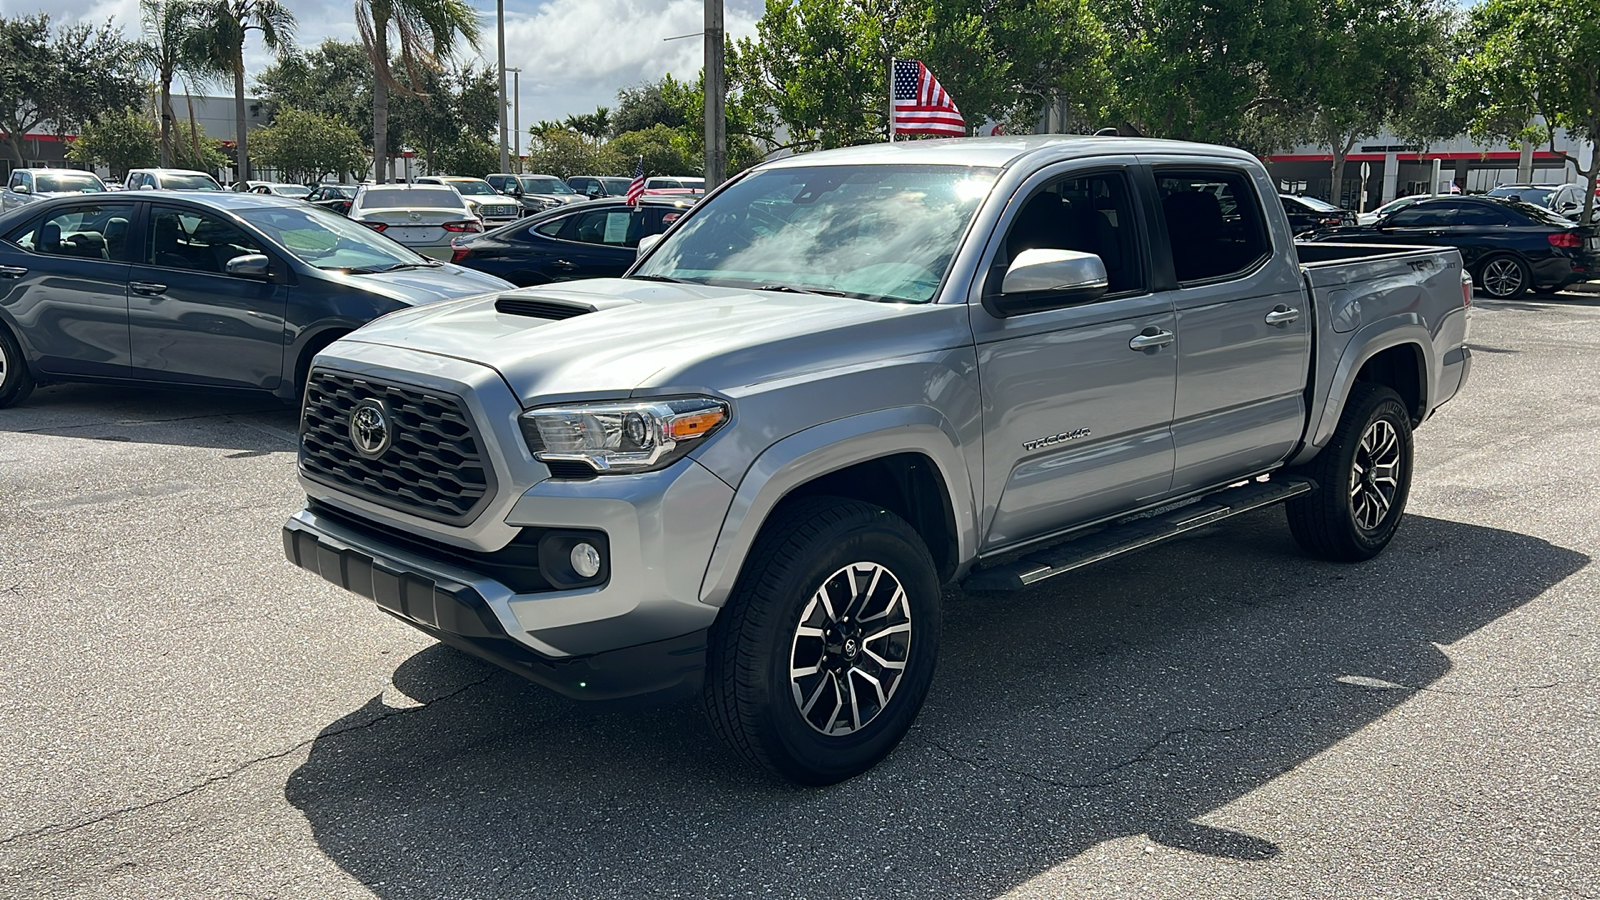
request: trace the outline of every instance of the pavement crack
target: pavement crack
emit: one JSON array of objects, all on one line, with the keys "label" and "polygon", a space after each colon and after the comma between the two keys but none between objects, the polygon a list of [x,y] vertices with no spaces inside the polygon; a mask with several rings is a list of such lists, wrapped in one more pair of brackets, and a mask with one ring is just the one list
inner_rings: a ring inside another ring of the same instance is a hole
[{"label": "pavement crack", "polygon": [[299,742],[287,749],[247,760],[226,772],[210,776],[197,783],[162,798],[111,810],[91,818],[73,823],[56,823],[0,838],[0,847],[21,840],[69,833],[117,818],[170,804],[218,783],[227,781],[258,765],[287,757],[320,741],[367,729],[387,720],[433,706],[438,703],[449,700],[496,677],[496,673],[492,672],[480,679],[467,683],[417,706],[400,709],[391,709],[366,721],[335,730],[322,732],[315,736]]}]

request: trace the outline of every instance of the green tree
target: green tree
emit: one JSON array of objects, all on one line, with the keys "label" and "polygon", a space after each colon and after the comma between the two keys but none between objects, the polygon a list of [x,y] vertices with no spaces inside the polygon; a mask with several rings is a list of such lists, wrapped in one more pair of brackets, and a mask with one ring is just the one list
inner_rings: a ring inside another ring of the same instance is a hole
[{"label": "green tree", "polygon": [[662,125],[656,125],[649,128],[618,135],[606,144],[600,162],[603,168],[613,175],[632,175],[636,159],[642,156],[645,175],[688,175],[703,171],[703,155],[692,148],[688,139],[681,130]]},{"label": "green tree", "polygon": [[1570,137],[1593,142],[1600,139],[1600,7],[1591,0],[1488,0],[1471,11],[1463,40],[1465,48],[1456,72],[1455,89],[1467,107],[1473,109],[1472,133],[1481,138],[1502,137],[1547,144],[1550,150],[1564,157],[1588,182],[1582,221],[1589,225],[1595,222],[1595,188],[1600,176],[1600,152],[1593,153],[1586,168],[1571,154],[1556,148],[1556,130],[1564,128]]},{"label": "green tree", "polygon": [[554,175],[563,179],[578,175],[615,174],[615,159],[594,139],[551,123],[543,123],[552,126],[532,131],[524,170],[530,173]]},{"label": "green tree", "polygon": [[222,142],[208,137],[203,127],[199,126],[191,117],[189,124],[189,142],[180,141],[174,142],[173,155],[173,163],[176,167],[208,172],[214,174],[229,167],[233,162],[223,148]]},{"label": "green tree", "polygon": [[684,125],[683,113],[663,96],[663,85],[670,77],[662,81],[645,83],[624,88],[618,91],[618,105],[608,116],[609,136],[614,136],[631,131],[643,130],[658,124],[675,128]]},{"label": "green tree", "polygon": [[332,117],[286,107],[278,110],[272,125],[259,129],[252,143],[253,160],[265,167],[278,169],[287,179],[299,181],[317,181],[327,174],[346,175],[367,170],[365,143],[354,128]]},{"label": "green tree", "polygon": [[[442,61],[452,56],[458,39],[464,39],[475,48],[479,32],[476,14],[464,0],[355,0],[356,25],[374,70],[372,113],[375,167],[374,180],[384,182],[389,179],[388,128],[390,92],[426,101],[428,95],[417,91],[416,86],[424,82],[426,71],[439,69]],[[397,51],[400,70],[409,76],[409,84],[400,80],[392,64],[391,37]]]},{"label": "green tree", "polygon": [[570,129],[598,141],[603,140],[610,135],[611,127],[610,109],[599,105],[593,113],[570,115],[565,119],[563,124]]},{"label": "green tree", "polygon": [[486,68],[469,67],[446,70],[426,68],[419,73],[421,81],[410,83],[410,75],[402,75],[401,81],[409,90],[396,95],[390,109],[390,123],[411,145],[420,151],[433,171],[459,173],[452,167],[463,160],[476,160],[475,145],[479,142],[492,142],[498,131],[498,90],[493,73]]},{"label": "green tree", "polygon": [[481,178],[491,173],[499,171],[499,151],[496,144],[477,134],[464,134],[439,148],[429,160],[430,169],[434,171]]},{"label": "green tree", "polygon": [[133,106],[143,93],[138,76],[136,47],[108,22],[98,26],[81,23],[52,29],[48,15],[44,14],[0,18],[0,133],[4,134],[13,159],[20,165],[25,162],[24,137],[48,126],[59,135],[70,135],[103,114]]},{"label": "green tree", "polygon": [[371,113],[374,73],[368,53],[359,43],[335,40],[330,38],[311,50],[286,56],[275,64],[258,72],[255,77],[256,91],[272,113],[284,107],[321,114],[354,128],[368,147],[372,146],[372,126]]},{"label": "green tree", "polygon": [[159,160],[159,150],[154,128],[143,113],[130,108],[102,116],[84,126],[68,148],[67,158],[88,165],[102,164],[108,167],[114,179],[121,180],[129,169],[152,165]]},{"label": "green tree", "polygon": [[203,14],[207,20],[204,43],[208,49],[207,58],[214,66],[232,76],[235,102],[235,139],[236,173],[239,181],[251,180],[246,113],[244,45],[251,31],[259,32],[265,46],[281,55],[291,47],[297,22],[287,5],[279,0],[204,0]]},{"label": "green tree", "polygon": [[172,102],[172,85],[175,80],[204,81],[221,73],[207,52],[205,45],[205,18],[200,0],[140,0],[141,32],[140,63],[155,78],[159,93],[159,159],[162,166],[172,165],[172,127],[176,120]]}]

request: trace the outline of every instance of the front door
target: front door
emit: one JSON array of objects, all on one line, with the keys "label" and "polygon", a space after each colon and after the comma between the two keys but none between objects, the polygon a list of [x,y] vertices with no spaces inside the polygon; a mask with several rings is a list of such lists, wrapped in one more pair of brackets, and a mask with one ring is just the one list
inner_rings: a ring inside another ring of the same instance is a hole
[{"label": "front door", "polygon": [[630,266],[637,256],[636,248],[639,235],[633,220],[640,211],[630,207],[609,206],[601,209],[583,211],[567,218],[558,239],[561,243],[561,256],[550,264],[552,280],[564,280],[618,276]]},{"label": "front door", "polygon": [[[1131,160],[1112,160],[1089,169],[1058,166],[1035,175],[1014,197],[998,231],[1006,236],[990,248],[984,277],[969,305],[976,341],[984,410],[984,493],[989,521],[982,548],[990,551],[1158,500],[1169,491],[1174,457],[1171,429],[1176,373],[1175,316],[1169,295],[1151,291],[1146,218],[1139,213],[1130,177]],[[982,291],[997,291],[1008,263],[1024,250],[1049,248],[1097,253],[1107,266],[1109,293],[1094,302],[1003,318],[982,306]]]},{"label": "front door", "polygon": [[[157,381],[230,387],[277,389],[283,377],[286,301],[285,269],[259,239],[215,214],[195,208],[152,203],[144,225],[142,250],[130,273],[128,300],[133,376]],[[273,262],[273,274],[267,278],[230,275],[226,270],[228,261],[251,254],[267,254]]]},{"label": "front door", "polygon": [[0,247],[0,303],[21,328],[19,337],[34,355],[37,367],[48,374],[104,377],[128,377],[130,357],[126,286],[129,273],[129,235],[136,204],[129,202],[91,202],[63,206],[16,227],[4,236],[7,246]]}]

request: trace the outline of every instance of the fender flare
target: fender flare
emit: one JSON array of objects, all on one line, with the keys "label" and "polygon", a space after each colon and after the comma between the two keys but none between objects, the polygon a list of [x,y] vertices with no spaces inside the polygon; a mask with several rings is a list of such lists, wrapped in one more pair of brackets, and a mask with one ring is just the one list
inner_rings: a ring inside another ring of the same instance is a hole
[{"label": "fender flare", "polygon": [[1414,346],[1421,352],[1422,366],[1419,372],[1419,392],[1425,415],[1432,406],[1432,391],[1436,388],[1434,374],[1439,371],[1439,361],[1435,359],[1431,334],[1422,318],[1414,312],[1373,321],[1354,332],[1334,370],[1320,417],[1315,423],[1299,453],[1290,462],[1291,466],[1308,462],[1330,439],[1343,413],[1345,402],[1354,384],[1356,375],[1367,362],[1380,353],[1401,346]]},{"label": "fender flare", "polygon": [[919,406],[873,411],[817,425],[781,439],[759,455],[741,478],[710,557],[700,591],[700,601],[719,608],[725,604],[757,535],[771,513],[788,493],[816,478],[862,462],[903,453],[918,453],[932,460],[944,482],[955,524],[959,573],[976,554],[975,506],[968,470],[954,429],[938,410]]}]

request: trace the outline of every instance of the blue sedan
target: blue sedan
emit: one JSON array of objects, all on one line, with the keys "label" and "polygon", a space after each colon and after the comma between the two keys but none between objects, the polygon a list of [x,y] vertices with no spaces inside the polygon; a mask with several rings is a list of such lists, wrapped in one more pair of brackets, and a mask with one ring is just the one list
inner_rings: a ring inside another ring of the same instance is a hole
[{"label": "blue sedan", "polygon": [[313,355],[328,344],[380,315],[423,303],[493,293],[513,286],[498,277],[430,260],[367,228],[301,201],[256,194],[149,192],[85,195],[32,204],[0,217],[0,408],[22,402],[36,384],[69,381],[132,382],[160,386],[199,386],[267,392],[296,403]]}]

